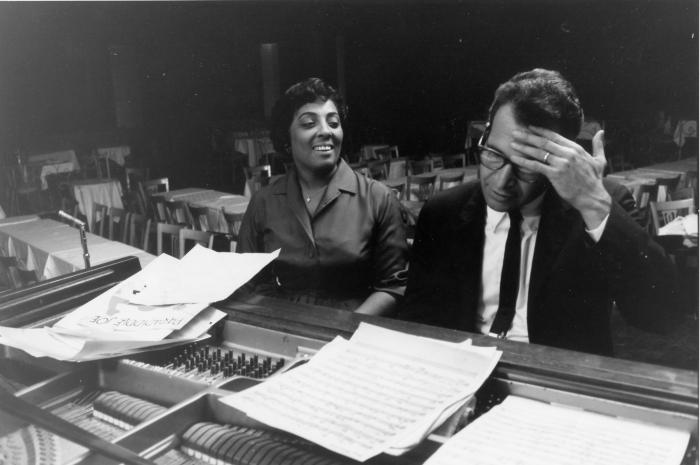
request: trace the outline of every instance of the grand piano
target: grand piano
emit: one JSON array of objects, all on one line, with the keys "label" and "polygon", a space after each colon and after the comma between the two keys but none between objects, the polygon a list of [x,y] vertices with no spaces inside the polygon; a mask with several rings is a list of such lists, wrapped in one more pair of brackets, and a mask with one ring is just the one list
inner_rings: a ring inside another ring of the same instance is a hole
[{"label": "grand piano", "polygon": [[[126,357],[79,364],[34,358],[20,351],[4,346],[0,363],[0,455],[6,463],[29,464],[79,463],[84,464],[200,464],[357,463],[290,435],[269,429],[219,401],[222,396],[250,387],[305,360],[336,335],[349,337],[362,321],[403,332],[454,342],[470,338],[475,345],[496,346],[504,352],[490,379],[478,391],[467,415],[462,411],[461,422],[478,417],[510,394],[579,408],[589,411],[683,429],[692,435],[682,464],[698,463],[698,372],[694,372],[485,337],[480,335],[255,296],[221,301],[214,305],[229,315],[215,327],[209,341]],[[0,325],[16,327],[44,326],[141,269],[137,258],[128,257],[18,290],[0,293]],[[411,451],[400,456],[379,455],[367,462],[371,464],[421,464],[456,430],[455,422],[439,429]]]}]

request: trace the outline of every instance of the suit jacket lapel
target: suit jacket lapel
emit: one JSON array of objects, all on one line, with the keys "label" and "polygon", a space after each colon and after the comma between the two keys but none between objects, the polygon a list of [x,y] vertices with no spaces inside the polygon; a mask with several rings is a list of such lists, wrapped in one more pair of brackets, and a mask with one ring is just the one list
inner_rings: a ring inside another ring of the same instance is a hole
[{"label": "suit jacket lapel", "polygon": [[481,190],[477,189],[475,193],[466,201],[459,215],[454,234],[454,256],[457,257],[455,273],[456,284],[460,290],[460,299],[461,305],[455,309],[458,329],[473,331],[475,329],[476,313],[480,290],[481,273],[483,258],[484,231],[486,212],[486,204]]},{"label": "suit jacket lapel", "polygon": [[542,204],[542,214],[538,231],[530,276],[528,310],[536,309],[535,303],[550,273],[552,272],[566,242],[578,234],[583,233],[582,219],[576,210],[556,195],[554,189],[550,187]]}]

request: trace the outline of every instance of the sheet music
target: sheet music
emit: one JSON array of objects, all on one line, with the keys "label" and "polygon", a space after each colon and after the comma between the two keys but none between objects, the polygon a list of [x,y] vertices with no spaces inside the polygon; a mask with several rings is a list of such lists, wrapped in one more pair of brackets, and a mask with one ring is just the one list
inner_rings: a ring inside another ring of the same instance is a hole
[{"label": "sheet music", "polygon": [[[217,252],[197,244],[180,261],[172,262],[169,267],[159,268],[158,273],[148,275],[148,281],[142,281],[142,288],[130,295],[129,299],[130,303],[145,305],[160,305],[190,303],[210,303],[225,299],[254,276],[279,255],[280,250],[270,253],[243,253]],[[153,261],[144,270],[152,267]]]},{"label": "sheet music", "polygon": [[244,391],[222,398],[223,402],[245,412],[255,419],[305,438],[343,455],[362,461],[389,449],[405,449],[416,444],[438,425],[437,421],[445,410],[454,411],[476,391],[493,369],[501,353],[497,351],[472,350],[469,346],[447,344],[443,342],[409,335],[362,323],[350,341],[337,338],[320,350],[310,362]]},{"label": "sheet music", "polygon": [[689,433],[677,430],[545,403],[513,396],[509,396],[500,404],[476,420],[453,437],[426,461],[424,465],[501,465],[505,464],[534,465],[548,464],[569,465],[678,465],[683,458],[689,439]]}]

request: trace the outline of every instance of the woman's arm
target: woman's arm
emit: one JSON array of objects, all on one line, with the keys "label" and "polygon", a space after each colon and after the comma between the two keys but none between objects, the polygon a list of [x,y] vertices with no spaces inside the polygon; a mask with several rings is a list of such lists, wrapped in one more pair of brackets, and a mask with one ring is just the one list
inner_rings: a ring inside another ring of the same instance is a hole
[{"label": "woman's arm", "polygon": [[395,296],[387,292],[379,291],[375,291],[367,297],[367,299],[354,311],[357,313],[378,316],[391,316],[395,309],[397,300]]}]

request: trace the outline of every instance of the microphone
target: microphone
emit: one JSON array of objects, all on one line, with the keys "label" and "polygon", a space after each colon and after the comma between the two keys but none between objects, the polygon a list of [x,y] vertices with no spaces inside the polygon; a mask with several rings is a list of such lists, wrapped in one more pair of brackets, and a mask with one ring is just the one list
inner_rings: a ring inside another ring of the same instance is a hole
[{"label": "microphone", "polygon": [[71,222],[75,225],[83,229],[86,225],[86,223],[65,212],[61,210],[58,211],[58,216]]}]

